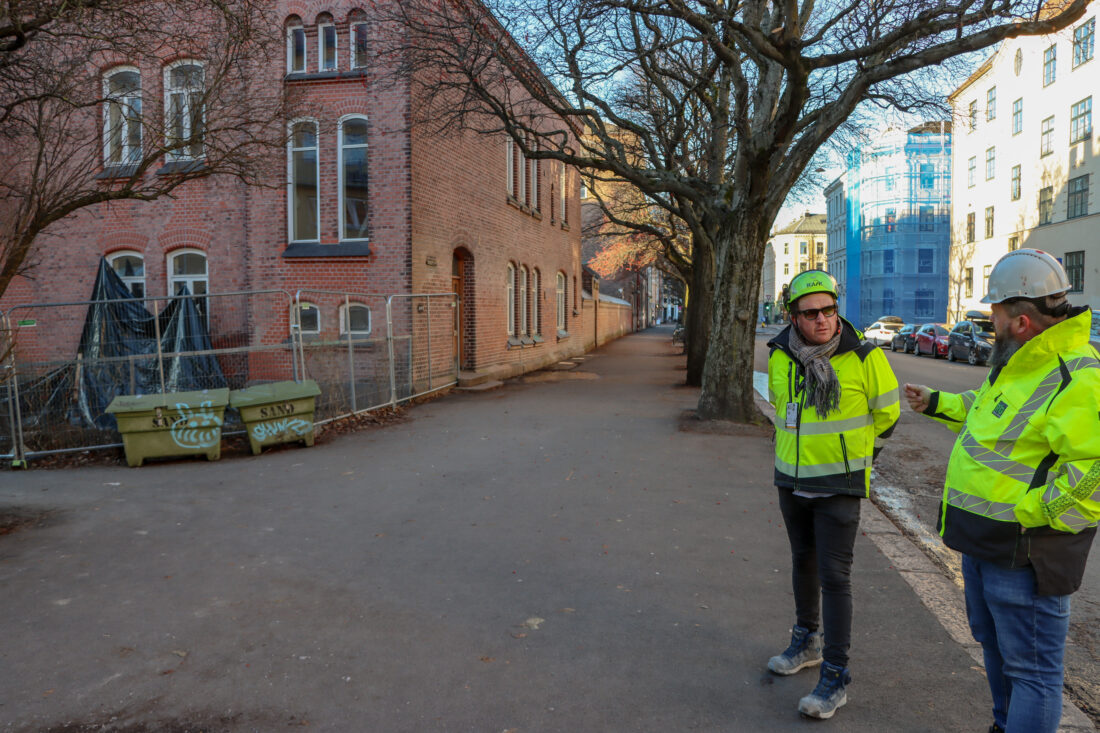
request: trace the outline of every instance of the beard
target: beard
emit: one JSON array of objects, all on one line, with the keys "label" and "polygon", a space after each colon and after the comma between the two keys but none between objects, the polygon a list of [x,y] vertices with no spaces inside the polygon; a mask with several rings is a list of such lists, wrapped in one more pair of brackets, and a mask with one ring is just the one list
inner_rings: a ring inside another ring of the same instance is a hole
[{"label": "beard", "polygon": [[1021,347],[1022,343],[1010,338],[1002,332],[998,332],[995,336],[994,342],[988,363],[991,368],[1004,367],[1011,358]]}]

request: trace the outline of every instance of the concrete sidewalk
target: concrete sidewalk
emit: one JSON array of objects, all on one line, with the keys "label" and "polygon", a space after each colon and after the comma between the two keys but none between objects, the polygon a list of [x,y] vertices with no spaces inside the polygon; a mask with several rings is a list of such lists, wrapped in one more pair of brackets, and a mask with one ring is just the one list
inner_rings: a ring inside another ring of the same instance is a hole
[{"label": "concrete sidewalk", "polygon": [[[7,731],[320,731],[805,731],[985,731],[992,720],[984,677],[965,647],[952,638],[899,572],[899,565],[920,559],[867,502],[853,571],[856,608],[849,703],[830,723],[802,720],[795,705],[816,683],[816,670],[783,679],[766,673],[766,659],[786,646],[793,615],[787,543],[772,484],[772,444],[759,431],[687,431],[681,414],[695,405],[698,392],[681,386],[683,359],[672,349],[668,327],[614,341],[573,370],[532,375],[487,393],[455,394],[412,409],[409,421],[296,449],[210,463],[187,460],[129,468],[0,473],[0,503],[49,514],[43,525],[1,537],[0,730]],[[931,567],[905,570],[935,583]],[[867,535],[899,548],[888,556]]]}]

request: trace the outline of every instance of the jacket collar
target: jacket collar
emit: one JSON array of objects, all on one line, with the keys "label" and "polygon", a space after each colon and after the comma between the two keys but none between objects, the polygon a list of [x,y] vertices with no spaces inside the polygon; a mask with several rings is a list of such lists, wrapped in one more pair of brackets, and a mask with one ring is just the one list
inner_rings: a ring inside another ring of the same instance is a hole
[{"label": "jacket collar", "polygon": [[1036,364],[1043,364],[1065,352],[1087,345],[1089,341],[1091,320],[1091,310],[1087,305],[1070,309],[1068,317],[1045,330],[1023,344],[996,375],[991,375],[991,383],[1005,374],[1011,375],[1016,372],[1029,372],[1036,368]]},{"label": "jacket collar", "polygon": [[[841,327],[841,333],[840,342],[834,355],[835,356],[857,349],[861,343],[863,334],[844,318],[840,315]],[[772,339],[767,342],[767,346],[771,349],[782,349],[792,360],[797,361],[790,344],[790,332],[794,325],[789,324]]]}]

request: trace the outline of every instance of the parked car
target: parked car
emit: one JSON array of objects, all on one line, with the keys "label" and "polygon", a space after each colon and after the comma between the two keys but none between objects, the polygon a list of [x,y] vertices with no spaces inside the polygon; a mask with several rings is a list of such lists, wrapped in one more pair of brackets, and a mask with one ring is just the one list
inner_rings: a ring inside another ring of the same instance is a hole
[{"label": "parked car", "polygon": [[918,324],[907,324],[894,334],[890,344],[890,349],[895,352],[900,350],[904,353],[910,349],[914,339]]},{"label": "parked car", "polygon": [[894,336],[903,326],[903,324],[880,320],[875,322],[864,331],[864,336],[866,340],[878,346],[888,346],[892,341]]},{"label": "parked car", "polygon": [[947,357],[948,361],[965,359],[972,365],[985,364],[988,360],[992,350],[994,337],[992,321],[964,320],[957,323],[951,330],[948,336],[948,346]]},{"label": "parked car", "polygon": [[1092,321],[1090,333],[1090,341],[1097,344],[1100,349],[1100,310],[1094,309],[1092,311]]},{"label": "parked car", "polygon": [[949,332],[945,324],[939,323],[927,323],[920,327],[916,334],[913,354],[919,355],[930,354],[935,358],[946,356],[948,351],[948,338]]}]

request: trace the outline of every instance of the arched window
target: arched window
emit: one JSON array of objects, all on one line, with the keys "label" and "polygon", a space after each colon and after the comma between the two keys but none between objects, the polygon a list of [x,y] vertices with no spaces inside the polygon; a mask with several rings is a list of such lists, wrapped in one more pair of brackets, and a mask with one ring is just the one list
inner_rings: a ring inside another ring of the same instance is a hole
[{"label": "arched window", "polygon": [[512,263],[508,263],[506,274],[506,304],[507,316],[506,320],[507,328],[507,336],[515,336],[515,314],[516,310],[515,293],[515,268]]},{"label": "arched window", "polygon": [[566,328],[566,286],[567,280],[564,273],[558,272],[556,276],[556,327],[559,332],[565,332]]},{"label": "arched window", "polygon": [[519,334],[525,336],[529,334],[528,313],[528,271],[526,266],[521,266],[519,272]]},{"label": "arched window", "polygon": [[340,306],[339,317],[341,335],[363,336],[371,334],[371,314],[368,306],[358,303],[349,303]]},{"label": "arched window", "polygon": [[369,238],[368,217],[368,146],[367,141],[368,125],[367,118],[356,116],[342,119],[339,128],[339,152],[340,156],[339,171],[339,209],[342,213],[341,220],[341,240],[364,240]]},{"label": "arched window", "polygon": [[168,157],[174,160],[194,160],[202,157],[204,150],[205,109],[204,98],[204,68],[197,60],[181,61],[166,67],[164,74],[165,78],[166,143],[169,148]]},{"label": "arched window", "polygon": [[136,68],[126,67],[113,70],[105,75],[103,81],[105,103],[104,108],[104,166],[123,165],[137,162],[141,158],[142,140],[141,107],[142,102],[140,75]]},{"label": "arched window", "polygon": [[145,295],[145,277],[143,255],[130,251],[119,251],[106,256],[107,261],[129,290],[133,297],[142,299]]},{"label": "arched window", "polygon": [[319,238],[318,182],[319,178],[317,124],[314,120],[303,120],[292,123],[288,152],[288,222],[291,242],[316,242]]},{"label": "arched window", "polygon": [[540,336],[542,332],[540,318],[541,278],[540,272],[537,268],[532,270],[531,295],[530,315],[531,325],[531,333]]},{"label": "arched window", "polygon": [[338,49],[337,50],[338,40],[336,28],[330,15],[319,16],[317,21],[318,37],[319,71],[331,71],[337,69]]},{"label": "arched window", "polygon": [[354,69],[367,67],[368,63],[368,33],[369,27],[361,11],[356,11],[351,14],[349,21],[349,35],[350,67]]},{"label": "arched window", "polygon": [[[177,296],[186,292],[193,296],[206,296],[209,287],[207,260],[206,254],[199,250],[188,249],[174,251],[168,255],[168,286],[170,295]],[[192,300],[203,318],[208,318],[206,298],[197,297]]]},{"label": "arched window", "polygon": [[307,47],[305,30],[300,19],[296,16],[291,16],[287,21],[287,73],[303,73],[307,71]]},{"label": "arched window", "polygon": [[317,305],[307,302],[299,302],[295,310],[296,324],[299,328],[300,332],[305,335],[316,335],[320,333],[320,311]]}]

